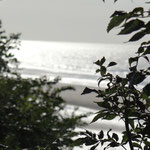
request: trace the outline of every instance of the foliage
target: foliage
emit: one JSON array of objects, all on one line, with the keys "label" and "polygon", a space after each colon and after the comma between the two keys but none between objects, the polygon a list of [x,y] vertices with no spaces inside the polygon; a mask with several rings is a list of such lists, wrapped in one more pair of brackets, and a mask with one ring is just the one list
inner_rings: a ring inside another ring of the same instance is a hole
[{"label": "foliage", "polygon": [[[98,135],[89,131],[81,133],[82,137],[78,140],[88,146],[91,146],[90,150],[94,150],[99,145],[104,147],[104,150],[115,147],[121,147],[126,150],[127,150],[129,145],[130,150],[150,150],[150,85],[149,81],[150,77],[150,62],[149,58],[150,52],[150,41],[146,42],[143,42],[138,49],[135,56],[128,59],[129,69],[125,77],[120,76],[112,74],[108,69],[118,64],[115,62],[111,62],[107,64],[104,56],[101,60],[96,61],[95,63],[99,68],[95,71],[100,74],[100,78],[98,80],[98,90],[96,89],[85,88],[82,94],[88,94],[93,92],[97,94],[101,101],[95,103],[101,108],[91,122],[94,122],[100,119],[103,120],[112,120],[118,118],[124,122],[125,127],[125,131],[122,132],[120,137],[110,129],[105,133],[102,129]],[[139,7],[128,13],[124,11],[116,11],[111,15],[111,19],[108,25],[107,30],[108,32],[114,28],[119,26],[122,30],[118,34],[127,34],[134,33],[129,41],[136,41],[140,39],[146,35],[150,33],[150,22],[144,19],[149,17],[150,11],[145,11],[143,7]],[[104,90],[101,86],[102,81],[103,82],[107,83],[107,87]],[[143,67],[141,67],[140,63],[144,63]]]},{"label": "foliage", "polygon": [[[74,111],[67,116],[63,115],[66,109],[65,102],[60,95],[62,91],[69,90],[75,90],[71,87],[54,88],[55,84],[60,80],[56,79],[53,81],[49,81],[46,77],[34,79],[26,78],[28,79],[23,78],[16,72],[14,72],[14,66],[17,62],[17,60],[13,55],[11,51],[18,48],[18,35],[12,35],[9,37],[5,36],[5,32],[1,30],[0,35],[0,150],[6,149],[7,150],[20,150],[24,149],[31,150],[42,149],[53,150],[58,149],[59,146],[62,149],[72,149],[74,140],[72,139],[79,134],[73,130],[77,127],[84,124],[81,120],[85,115],[75,115]],[[55,144],[57,141],[57,145]]]}]

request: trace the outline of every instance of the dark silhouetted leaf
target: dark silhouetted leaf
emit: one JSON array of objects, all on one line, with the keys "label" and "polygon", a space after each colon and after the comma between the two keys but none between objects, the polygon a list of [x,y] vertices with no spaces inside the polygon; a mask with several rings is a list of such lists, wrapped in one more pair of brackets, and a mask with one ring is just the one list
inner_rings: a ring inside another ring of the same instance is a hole
[{"label": "dark silhouetted leaf", "polygon": [[125,20],[126,16],[125,12],[124,14],[123,14],[120,16],[113,16],[113,17],[110,21],[107,28],[107,32],[108,32],[113,29],[113,28],[118,26]]},{"label": "dark silhouetted leaf", "polygon": [[143,55],[145,55],[150,54],[150,46],[148,46],[144,52]]},{"label": "dark silhouetted leaf", "polygon": [[98,93],[97,90],[88,88],[87,86],[83,91],[81,95],[88,94],[92,92]]},{"label": "dark silhouetted leaf", "polygon": [[144,27],[144,22],[138,19],[134,19],[136,20],[132,20],[127,23],[125,23],[124,28],[124,30],[123,28],[119,34],[121,35],[122,34],[129,34],[140,29],[140,28]]},{"label": "dark silhouetted leaf", "polygon": [[133,130],[134,128],[134,120],[130,119],[129,118],[129,123],[132,128]]},{"label": "dark silhouetted leaf", "polygon": [[138,53],[139,54],[144,52],[144,47],[139,47],[137,54]]},{"label": "dark silhouetted leaf", "polygon": [[86,137],[85,140],[85,145],[88,146],[92,145],[97,143],[97,140],[93,140],[92,138],[88,137]]},{"label": "dark silhouetted leaf", "polygon": [[150,83],[146,85],[143,89],[143,93],[147,95],[148,96],[150,96]]},{"label": "dark silhouetted leaf", "polygon": [[143,57],[148,61],[146,62],[149,62],[149,58],[146,56]]},{"label": "dark silhouetted leaf", "polygon": [[93,63],[99,66],[102,66],[106,60],[104,56],[101,60],[97,60],[97,61]]},{"label": "dark silhouetted leaf", "polygon": [[90,150],[95,150],[96,148],[99,144],[99,143],[95,145],[90,148]]},{"label": "dark silhouetted leaf", "polygon": [[113,133],[112,138],[114,138],[117,142],[119,139],[119,138],[117,134],[115,133]]},{"label": "dark silhouetted leaf", "polygon": [[142,82],[143,82],[143,79],[144,81],[146,77],[145,76],[145,75],[140,72],[135,72],[137,73],[130,73],[127,75],[129,79],[131,84],[134,85],[136,85]]},{"label": "dark silhouetted leaf", "polygon": [[144,11],[143,7],[136,7],[132,12],[135,14],[139,14],[139,15],[143,16]]},{"label": "dark silhouetted leaf", "polygon": [[107,67],[110,67],[116,65],[118,64],[115,62],[110,62]]},{"label": "dark silhouetted leaf", "polygon": [[133,147],[137,147],[141,149],[142,149],[141,145],[137,143],[132,143],[133,145]]},{"label": "dark silhouetted leaf", "polygon": [[105,116],[104,119],[108,120],[112,120],[117,116],[115,114],[109,114]]},{"label": "dark silhouetted leaf", "polygon": [[98,60],[95,62],[93,63],[97,65],[100,66],[100,60]]},{"label": "dark silhouetted leaf", "polygon": [[136,41],[140,39],[146,35],[146,34],[145,30],[143,30],[133,35],[131,39],[128,41],[131,42]]},{"label": "dark silhouetted leaf", "polygon": [[103,65],[106,60],[105,57],[103,57],[100,62],[100,65]]},{"label": "dark silhouetted leaf", "polygon": [[105,66],[101,66],[100,71],[100,72],[103,77],[106,73],[106,71],[107,71]]},{"label": "dark silhouetted leaf", "polygon": [[139,57],[130,57],[128,61],[130,66],[132,66],[130,65],[134,62],[138,62]]},{"label": "dark silhouetted leaf", "polygon": [[99,139],[102,139],[104,136],[104,132],[101,130],[98,136]]},{"label": "dark silhouetted leaf", "polygon": [[91,123],[95,122],[99,119],[104,117],[106,115],[102,113],[100,113],[96,115],[93,119]]},{"label": "dark silhouetted leaf", "polygon": [[119,143],[113,141],[114,142],[112,142],[108,145],[111,147],[118,147],[119,145]]},{"label": "dark silhouetted leaf", "polygon": [[126,12],[122,11],[115,11],[111,16],[111,18],[115,16],[123,16],[127,14]]}]

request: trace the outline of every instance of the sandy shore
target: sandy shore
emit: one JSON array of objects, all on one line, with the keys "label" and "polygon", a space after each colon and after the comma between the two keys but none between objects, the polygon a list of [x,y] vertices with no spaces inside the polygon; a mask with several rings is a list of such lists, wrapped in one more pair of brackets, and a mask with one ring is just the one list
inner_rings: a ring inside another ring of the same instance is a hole
[{"label": "sandy shore", "polygon": [[[99,109],[99,108],[94,102],[94,101],[98,101],[101,99],[97,98],[96,99],[96,94],[92,93],[84,95],[81,95],[81,94],[86,86],[83,85],[73,84],[74,85],[70,84],[58,83],[57,86],[60,87],[65,86],[69,86],[67,85],[74,87],[75,89],[75,91],[71,90],[69,90],[62,92],[62,94],[61,95],[68,104],[73,105],[80,106],[93,109]],[[93,88],[95,87],[91,87],[89,88]]]},{"label": "sandy shore", "polygon": [[[72,86],[77,90],[73,91],[66,91],[61,94],[61,95],[67,103],[67,104],[72,105],[79,106],[80,113],[85,114],[83,113],[88,113],[92,112],[93,113],[97,112],[100,108],[93,102],[96,101],[100,101],[101,99],[96,97],[96,94],[92,93],[84,95],[81,95],[85,87],[84,85],[72,84],[74,85],[70,84],[58,83],[60,84],[57,84],[58,87],[67,86],[67,85]],[[85,119],[85,120],[89,125],[88,124],[87,128],[90,129],[97,131],[100,131],[98,130],[102,129],[106,130],[111,128],[112,129],[119,132],[124,130],[124,126],[122,122],[121,122],[116,119],[112,120],[111,122],[106,120],[100,120],[94,123],[90,124],[90,123],[95,115],[96,114],[94,114]],[[96,87],[92,87],[86,86],[90,88],[94,88]]]}]

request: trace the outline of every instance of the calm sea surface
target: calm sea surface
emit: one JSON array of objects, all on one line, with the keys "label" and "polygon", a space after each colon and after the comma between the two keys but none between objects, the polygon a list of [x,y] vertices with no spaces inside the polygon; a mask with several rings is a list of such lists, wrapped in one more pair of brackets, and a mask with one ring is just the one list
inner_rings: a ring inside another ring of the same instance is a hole
[{"label": "calm sea surface", "polygon": [[[97,66],[92,63],[105,56],[108,63],[113,60],[119,64],[113,68],[109,71],[124,76],[128,69],[128,59],[130,56],[134,56],[137,49],[139,45],[130,45],[124,44],[120,45],[114,44],[92,44],[76,43],[54,42],[29,41],[28,41],[22,41],[21,44],[20,51],[15,51],[15,55],[20,62],[19,68],[21,69],[20,72],[25,76],[33,77],[37,77],[45,75],[49,77],[55,77],[59,76],[62,78],[62,82],[67,83],[90,85],[97,86],[97,82],[98,74],[95,73]],[[119,132],[123,130],[123,125],[116,120],[110,123],[106,122],[97,122],[89,127],[87,127],[91,129],[90,130],[98,132],[100,127],[106,129],[112,127],[115,131]],[[78,113],[82,114],[86,112],[91,112],[92,110],[85,108],[80,107]],[[86,118],[86,121],[89,122],[92,120],[93,116],[89,117],[91,118]],[[68,106],[69,113],[72,109],[72,106]],[[82,150],[78,148],[74,150]],[[86,147],[81,149],[88,149]],[[113,150],[118,150],[117,148]],[[95,112],[95,110],[92,111]]]},{"label": "calm sea surface", "polygon": [[21,72],[25,75],[30,76],[39,76],[46,75],[50,77],[54,77],[59,76],[61,77],[63,82],[76,82],[78,81],[81,85],[83,81],[87,83],[95,83],[98,76],[94,71],[99,68],[92,63],[105,56],[107,61],[106,64],[111,61],[115,61],[119,64],[116,66],[111,68],[111,72],[113,72],[117,74],[124,75],[128,68],[128,57],[134,55],[137,49],[138,45],[133,45],[121,44],[123,45],[115,44],[92,44],[78,43],[56,42],[29,41],[22,41],[21,44],[20,51],[15,52],[15,56],[17,57],[20,62],[19,68],[21,68]]}]

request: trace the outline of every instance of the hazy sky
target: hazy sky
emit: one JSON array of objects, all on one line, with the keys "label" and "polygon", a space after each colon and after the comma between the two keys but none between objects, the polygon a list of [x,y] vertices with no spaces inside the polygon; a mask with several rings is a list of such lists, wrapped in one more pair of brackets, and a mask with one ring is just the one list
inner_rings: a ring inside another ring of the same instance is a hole
[{"label": "hazy sky", "polygon": [[127,40],[126,36],[116,36],[117,32],[113,31],[107,35],[106,31],[106,27],[109,21],[109,17],[116,9],[121,10],[123,9],[130,10],[136,6],[134,5],[140,6],[140,0],[120,0],[115,4],[113,4],[113,0],[106,0],[106,3],[103,3],[102,0],[2,0],[0,3],[0,19],[2,19],[3,24],[5,30],[9,33],[22,33],[21,39],[30,40],[37,40],[56,41],[60,41],[83,42],[95,42],[116,43],[120,43]]}]

